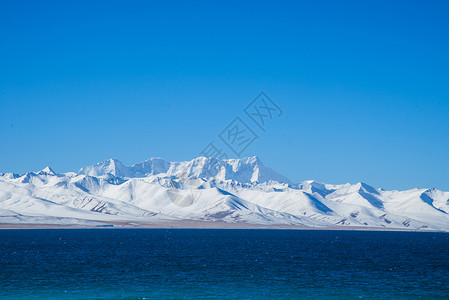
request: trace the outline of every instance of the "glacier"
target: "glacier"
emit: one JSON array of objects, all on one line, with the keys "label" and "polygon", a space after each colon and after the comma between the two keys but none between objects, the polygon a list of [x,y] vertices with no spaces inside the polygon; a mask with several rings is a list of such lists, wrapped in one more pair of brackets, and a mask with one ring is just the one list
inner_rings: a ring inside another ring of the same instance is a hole
[{"label": "glacier", "polygon": [[0,225],[71,226],[85,227],[108,226],[132,227],[137,226],[172,227],[219,226],[261,226],[279,228],[356,229],[425,230],[449,231],[449,193],[435,189],[414,189],[402,191],[388,191],[373,187],[365,183],[333,185],[310,180],[296,184],[264,165],[258,157],[220,160],[214,158],[198,157],[190,161],[168,162],[158,157],[128,167],[115,158],[81,168],[78,172],[56,173],[49,166],[38,172],[31,172],[21,175],[10,173],[0,173]]}]

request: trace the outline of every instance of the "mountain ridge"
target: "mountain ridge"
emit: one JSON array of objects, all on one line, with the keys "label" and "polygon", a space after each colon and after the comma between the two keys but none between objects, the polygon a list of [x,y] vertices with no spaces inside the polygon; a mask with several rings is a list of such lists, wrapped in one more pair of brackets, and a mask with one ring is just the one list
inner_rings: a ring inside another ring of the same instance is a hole
[{"label": "mountain ridge", "polygon": [[214,158],[198,157],[190,161],[174,162],[168,162],[160,158],[151,158],[143,162],[135,164],[130,166],[126,166],[117,159],[109,159],[99,163],[89,166],[83,167],[77,172],[80,174],[99,176],[110,173],[116,176],[131,178],[146,177],[149,175],[156,175],[164,173],[181,177],[202,177],[208,179],[217,177],[221,180],[226,180],[233,179],[241,183],[258,182],[265,182],[271,180],[291,184],[293,183],[287,178],[273,171],[272,169],[265,167],[257,156],[235,159],[219,160]]},{"label": "mountain ridge", "polygon": [[182,221],[221,222],[232,224],[277,225],[323,228],[331,227],[354,228],[358,227],[425,230],[449,230],[449,193],[435,189],[414,189],[403,191],[387,191],[373,187],[365,183],[333,185],[310,180],[294,184],[287,178],[267,167],[256,157],[221,160],[203,157],[198,157],[189,161],[169,162],[159,158],[151,158],[143,162],[127,166],[115,158],[81,168],[78,172],[56,173],[49,167],[37,172],[30,172],[20,175],[9,173],[0,173],[0,224],[77,224],[81,226],[85,224],[151,224]]}]

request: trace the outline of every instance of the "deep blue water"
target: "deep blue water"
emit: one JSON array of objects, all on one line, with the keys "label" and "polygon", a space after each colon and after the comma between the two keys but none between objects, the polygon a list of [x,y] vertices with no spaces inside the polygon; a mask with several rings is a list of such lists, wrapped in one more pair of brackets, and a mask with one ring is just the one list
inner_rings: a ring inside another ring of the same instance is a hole
[{"label": "deep blue water", "polygon": [[449,298],[449,234],[443,233],[321,231],[273,230],[228,230],[196,229],[192,230],[132,229],[86,229],[48,230],[0,230],[0,298],[60,298],[71,299],[78,298],[175,299],[220,298],[239,299],[350,298]]}]

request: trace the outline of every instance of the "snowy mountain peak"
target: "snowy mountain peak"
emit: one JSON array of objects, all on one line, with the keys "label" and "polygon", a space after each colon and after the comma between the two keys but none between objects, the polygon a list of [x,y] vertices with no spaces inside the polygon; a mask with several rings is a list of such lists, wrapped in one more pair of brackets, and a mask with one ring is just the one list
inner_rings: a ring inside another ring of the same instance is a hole
[{"label": "snowy mountain peak", "polygon": [[15,179],[20,177],[20,175],[15,173],[0,173],[0,176],[5,178],[6,179]]},{"label": "snowy mountain peak", "polygon": [[243,183],[259,183],[272,181],[276,181],[280,183],[293,184],[288,178],[277,173],[271,169],[267,167],[265,167],[261,160],[256,156],[239,159],[229,159],[222,161],[231,166],[233,172],[237,178],[236,181]]},{"label": "snowy mountain peak", "polygon": [[365,183],[361,182],[360,182],[356,184],[356,186],[359,190],[359,192],[375,194],[379,194],[379,192],[373,187]]},{"label": "snowy mountain peak", "polygon": [[99,176],[109,174],[107,173],[117,176],[125,176],[125,170],[126,168],[118,159],[112,158],[102,162],[94,164],[94,165],[81,168],[78,173],[78,174],[82,174],[92,176]]},{"label": "snowy mountain peak", "polygon": [[39,175],[56,175],[56,173],[51,169],[52,168],[48,166],[46,167],[37,173]]},{"label": "snowy mountain peak", "polygon": [[151,158],[143,162],[135,164],[127,168],[127,177],[145,177],[149,175],[155,175],[167,172],[170,166],[170,163],[161,158]]}]

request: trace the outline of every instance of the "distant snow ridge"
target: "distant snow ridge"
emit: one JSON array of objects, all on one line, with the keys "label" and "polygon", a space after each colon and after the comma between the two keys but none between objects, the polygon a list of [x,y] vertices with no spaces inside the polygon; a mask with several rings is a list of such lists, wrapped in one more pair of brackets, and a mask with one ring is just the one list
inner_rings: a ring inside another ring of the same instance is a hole
[{"label": "distant snow ridge", "polygon": [[290,180],[267,167],[256,157],[222,160],[211,158],[199,157],[190,161],[178,162],[168,162],[160,158],[153,158],[131,166],[126,166],[116,159],[112,159],[82,168],[76,173],[57,174],[49,166],[38,172],[32,172],[21,175],[10,173],[0,173],[0,224],[60,224],[86,226],[101,226],[109,224],[149,224],[187,220],[194,221],[237,223],[264,225],[285,225],[315,227],[378,228],[436,230],[449,230],[449,193],[433,189],[415,189],[404,191],[386,191],[372,187],[364,183],[336,185],[307,181],[295,185]]},{"label": "distant snow ridge", "polygon": [[236,159],[220,160],[213,158],[199,157],[190,161],[180,162],[168,162],[160,158],[152,158],[146,161],[128,167],[124,165],[116,159],[110,159],[94,165],[82,168],[78,173],[93,176],[100,176],[110,174],[121,177],[132,178],[140,178],[152,175],[164,174],[176,176],[179,178],[198,178],[223,180],[233,180],[242,183],[257,183],[266,182],[271,180],[291,184],[291,182],[285,177],[264,166],[260,160],[256,157],[249,157],[241,159]]}]

